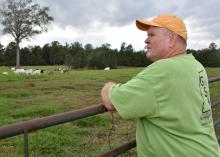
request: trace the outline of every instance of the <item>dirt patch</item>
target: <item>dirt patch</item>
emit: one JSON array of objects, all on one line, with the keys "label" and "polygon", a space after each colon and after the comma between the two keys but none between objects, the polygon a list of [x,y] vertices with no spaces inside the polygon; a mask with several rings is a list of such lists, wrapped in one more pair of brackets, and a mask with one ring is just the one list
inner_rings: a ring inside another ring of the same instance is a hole
[{"label": "dirt patch", "polygon": [[0,90],[6,90],[10,88],[7,86],[0,86]]},{"label": "dirt patch", "polygon": [[47,91],[49,92],[43,92],[43,94],[47,95],[53,93],[51,92]]},{"label": "dirt patch", "polygon": [[78,88],[83,89],[87,89],[92,87],[96,87],[97,85],[93,83],[83,83],[81,84],[77,83],[79,84],[65,85],[60,86],[61,88],[66,89],[80,89]]},{"label": "dirt patch", "polygon": [[12,88],[10,89],[14,89],[21,88],[26,89],[35,87],[35,84],[33,83],[29,83],[22,86],[23,87],[19,86],[12,86],[14,87],[4,86],[0,85],[0,90],[6,90]]},{"label": "dirt patch", "polygon": [[31,88],[35,87],[35,84],[33,83],[29,83],[24,86],[26,88]]},{"label": "dirt patch", "polygon": [[75,85],[83,88],[96,87],[97,87],[97,84],[93,83],[83,83],[85,84],[81,83],[83,84],[75,84]]},{"label": "dirt patch", "polygon": [[68,86],[65,85],[61,86],[61,88],[68,89],[74,89],[76,88],[72,86]]},{"label": "dirt patch", "polygon": [[59,90],[59,88],[57,87],[46,87],[39,90],[50,90],[48,91],[53,90]]}]

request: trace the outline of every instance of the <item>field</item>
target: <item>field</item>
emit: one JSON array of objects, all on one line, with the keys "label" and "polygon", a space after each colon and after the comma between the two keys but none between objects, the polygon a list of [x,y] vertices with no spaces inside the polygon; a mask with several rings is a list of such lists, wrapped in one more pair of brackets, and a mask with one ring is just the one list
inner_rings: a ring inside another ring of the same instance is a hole
[{"label": "field", "polygon": [[[7,67],[0,67],[0,125],[4,125],[49,115],[66,111],[74,110],[101,103],[100,90],[104,83],[108,81],[125,82],[143,69],[141,68],[133,68],[112,70],[108,71],[100,70],[72,70],[65,74],[57,73],[49,73],[51,70],[65,67],[46,66],[48,67],[23,67],[26,68],[44,69],[46,74],[37,76],[33,75],[15,74]],[[82,157],[97,156],[106,151],[130,140],[135,138],[135,125],[133,121],[123,120],[119,117],[117,113],[112,114],[108,112],[108,113],[98,115],[88,118],[71,122],[37,131],[29,134],[29,156],[34,157]],[[23,135],[9,138],[0,141],[0,157],[23,157]],[[215,100],[220,97],[220,81],[210,84],[211,99]],[[209,76],[220,74],[220,68],[206,68]],[[122,155],[120,156],[135,156],[135,149]],[[213,110],[214,119],[220,116],[220,114],[217,108]],[[2,75],[3,71],[8,71],[9,75]]]}]

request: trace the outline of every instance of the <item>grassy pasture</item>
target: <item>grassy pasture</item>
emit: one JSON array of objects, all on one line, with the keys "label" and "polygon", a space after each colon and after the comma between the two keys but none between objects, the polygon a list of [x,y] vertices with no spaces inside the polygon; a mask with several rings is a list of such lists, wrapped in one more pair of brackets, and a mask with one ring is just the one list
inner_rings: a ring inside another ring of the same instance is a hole
[{"label": "grassy pasture", "polygon": [[[0,67],[0,125],[4,125],[49,115],[82,108],[90,105],[99,104],[101,101],[100,94],[100,90],[104,83],[108,81],[125,82],[143,69],[141,68],[133,68],[112,70],[108,71],[98,70],[72,70],[65,74],[55,73],[49,73],[51,70],[64,67],[52,66],[44,66],[42,67],[24,67],[22,68],[44,69],[47,73],[41,76],[20,74],[15,74],[7,67]],[[120,144],[129,141],[135,137],[135,125],[133,121],[127,121],[123,120],[116,114],[105,113],[88,118],[71,122],[37,131],[29,134],[29,155],[32,157],[69,157],[96,156],[103,152]],[[0,157],[23,157],[23,135],[5,139],[0,141]],[[210,85],[211,99],[215,100],[220,97],[220,81]],[[206,68],[209,76],[220,74],[220,68]],[[214,118],[220,117],[218,106],[213,111]],[[135,150],[133,150],[121,156],[135,156]],[[2,75],[3,71],[8,71],[9,75]]]}]

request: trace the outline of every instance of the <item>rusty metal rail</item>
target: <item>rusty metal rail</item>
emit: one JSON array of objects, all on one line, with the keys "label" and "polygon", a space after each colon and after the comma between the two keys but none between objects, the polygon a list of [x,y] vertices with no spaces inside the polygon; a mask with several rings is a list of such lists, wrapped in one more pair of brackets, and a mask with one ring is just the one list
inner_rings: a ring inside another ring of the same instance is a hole
[{"label": "rusty metal rail", "polygon": [[133,148],[136,147],[136,140],[133,140],[120,146],[114,149],[103,154],[97,157],[114,157],[123,153],[124,152]]},{"label": "rusty metal rail", "polygon": [[26,130],[27,133],[48,127],[53,126],[64,123],[79,119],[85,118],[91,116],[102,113],[107,112],[107,110],[104,106],[100,104],[100,105],[93,106],[78,110],[71,111],[53,115],[46,117],[36,119],[23,122],[9,125],[4,126],[0,127],[0,139],[2,139],[18,135],[20,134],[24,134]]},{"label": "rusty metal rail", "polygon": [[[3,126],[0,127],[0,140],[3,139],[14,136],[22,134],[24,134],[24,147],[25,157],[28,157],[28,133],[41,129],[56,125],[61,124],[75,120],[84,118],[98,114],[102,113],[107,112],[107,109],[101,104],[77,110],[61,113],[49,116],[36,119],[9,125]],[[132,141],[124,144],[99,156],[100,157],[111,157],[116,156],[135,147],[136,147],[136,141],[134,140]],[[215,82],[220,80],[220,76],[209,77],[209,83]],[[212,107],[214,107],[219,104],[220,104],[220,100],[217,100],[212,103]],[[215,126],[218,126],[220,123],[220,119],[219,119],[214,122]],[[217,135],[218,139],[220,139],[220,135]]]},{"label": "rusty metal rail", "polygon": [[215,76],[209,77],[209,83],[215,82],[220,80],[220,76],[219,75]]}]

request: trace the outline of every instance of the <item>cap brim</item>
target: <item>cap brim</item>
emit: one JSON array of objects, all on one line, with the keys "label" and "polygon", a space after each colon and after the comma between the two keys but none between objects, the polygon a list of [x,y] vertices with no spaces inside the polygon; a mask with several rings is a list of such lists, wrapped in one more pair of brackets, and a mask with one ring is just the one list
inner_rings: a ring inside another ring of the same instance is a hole
[{"label": "cap brim", "polygon": [[140,20],[136,20],[136,24],[137,28],[143,31],[148,31],[148,30],[150,26],[161,27],[160,25],[152,21]]}]

